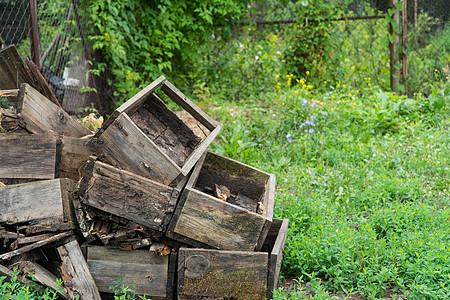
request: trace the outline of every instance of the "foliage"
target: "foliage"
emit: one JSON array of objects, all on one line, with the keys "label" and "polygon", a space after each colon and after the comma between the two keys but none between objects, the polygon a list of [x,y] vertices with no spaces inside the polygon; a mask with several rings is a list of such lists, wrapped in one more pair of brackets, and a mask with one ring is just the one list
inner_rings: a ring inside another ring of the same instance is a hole
[{"label": "foliage", "polygon": [[149,299],[151,299],[144,296],[138,296],[133,289],[133,283],[130,284],[130,286],[126,285],[124,285],[125,280],[120,278],[116,281],[114,281],[115,286],[109,286],[109,288],[114,295],[114,299],[117,300],[128,300],[143,299],[141,300]]},{"label": "foliage", "polygon": [[[57,292],[49,289],[43,289],[35,285],[22,285],[22,284],[18,277],[19,271],[15,268],[11,277],[8,281],[5,276],[0,276],[0,294],[2,297],[2,299],[18,299],[41,300],[51,300],[58,299],[58,295]],[[60,288],[62,281],[57,282]]]},{"label": "foliage", "polygon": [[[187,74],[186,70],[190,70],[198,57],[198,47],[209,42],[215,27],[224,25],[226,20],[238,20],[245,11],[247,1],[236,2],[223,0],[205,1],[162,0],[150,2],[133,0],[126,1],[95,0],[89,5],[89,14],[98,33],[90,36],[95,50],[101,50],[111,72],[115,95],[120,97],[121,101],[131,96],[163,72],[167,74]],[[99,64],[101,71],[107,65]]]},{"label": "foliage", "polygon": [[9,102],[7,98],[5,97],[0,97],[0,108],[7,108],[11,107],[9,106]]}]

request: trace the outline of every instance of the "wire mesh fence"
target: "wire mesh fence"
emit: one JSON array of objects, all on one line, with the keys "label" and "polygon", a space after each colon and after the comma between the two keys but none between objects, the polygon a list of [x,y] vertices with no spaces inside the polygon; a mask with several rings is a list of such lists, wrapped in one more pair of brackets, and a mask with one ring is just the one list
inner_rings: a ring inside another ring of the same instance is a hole
[{"label": "wire mesh fence", "polygon": [[[86,39],[83,32],[83,27],[86,22],[84,13],[87,2],[80,2],[73,0],[61,0],[57,1],[39,0],[0,0],[1,10],[0,20],[1,24],[0,30],[1,42],[1,48],[15,43],[19,53],[23,56],[27,55],[33,58],[34,62],[41,68],[41,72],[47,80],[56,97],[67,111],[73,114],[79,114],[82,107],[99,107],[98,95],[92,92],[95,85],[91,75],[89,76],[89,64],[90,57]],[[30,20],[34,12],[31,8],[34,2],[36,6],[37,28],[37,36],[33,36],[32,27]],[[37,41],[37,47],[32,47],[33,41]]]}]

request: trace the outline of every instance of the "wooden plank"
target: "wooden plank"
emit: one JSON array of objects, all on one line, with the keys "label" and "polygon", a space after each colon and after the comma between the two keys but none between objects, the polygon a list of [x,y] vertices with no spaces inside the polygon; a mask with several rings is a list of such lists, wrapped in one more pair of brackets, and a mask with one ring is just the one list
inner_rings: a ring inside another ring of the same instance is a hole
[{"label": "wooden plank", "polygon": [[83,127],[80,122],[73,119],[62,109],[45,97],[34,88],[27,84],[22,84],[21,87],[18,98],[18,111],[21,112],[23,120],[28,131],[35,133],[40,133],[62,135],[76,137],[82,137],[89,134],[89,130]]},{"label": "wooden plank", "polygon": [[178,293],[181,297],[185,296],[208,297],[218,297],[238,299],[265,299],[267,287],[267,275],[268,253],[258,252],[227,251],[203,249],[191,249],[183,247],[179,249],[178,275]]},{"label": "wooden plank", "polygon": [[96,208],[108,213],[128,219],[156,230],[163,231],[167,226],[169,222],[176,204],[178,193],[174,189],[149,179],[132,173],[127,171],[121,170],[101,162],[90,161],[87,165],[84,171],[79,193],[82,203]]},{"label": "wooden plank", "polygon": [[102,134],[91,139],[89,145],[95,154],[106,159],[111,164],[137,174],[168,185],[180,174],[181,170],[167,155],[160,150],[158,146],[135,125],[127,114],[121,114]]},{"label": "wooden plank", "polygon": [[78,242],[75,240],[57,248],[59,254],[62,261],[61,272],[66,287],[71,287],[67,290],[72,299],[79,296],[81,300],[101,300],[99,292],[82,253]]},{"label": "wooden plank", "polygon": [[222,128],[222,125],[217,125],[217,127],[208,135],[206,139],[203,140],[199,147],[198,146],[195,150],[189,157],[186,161],[181,170],[181,173],[186,176],[187,176],[194,166],[198,161],[202,155],[206,152],[209,146],[214,140]]},{"label": "wooden plank", "polygon": [[3,222],[12,224],[35,220],[41,220],[52,219],[57,223],[62,222],[64,217],[63,210],[60,179],[40,181],[22,184],[0,187],[0,207],[3,207],[0,211],[0,222]]},{"label": "wooden plank", "polygon": [[72,179],[66,178],[61,178],[60,181],[61,193],[61,197],[63,208],[63,216],[64,222],[76,223],[76,218],[74,209],[73,204],[73,200],[75,197],[74,193],[78,190],[77,185],[77,181]]},{"label": "wooden plank", "polygon": [[43,246],[57,241],[69,236],[73,235],[72,231],[68,231],[52,236],[52,237],[32,244],[4,254],[0,255],[0,262],[10,259],[13,257],[20,255]]},{"label": "wooden plank", "polygon": [[21,83],[27,82],[28,83],[33,83],[30,72],[26,67],[20,55],[14,45],[10,46],[0,50],[0,89],[18,89]]},{"label": "wooden plank", "polygon": [[44,240],[50,238],[56,234],[46,233],[45,234],[35,235],[36,236],[21,237],[17,239],[17,244],[20,245],[29,244]]},{"label": "wooden plank", "polygon": [[114,281],[121,279],[125,280],[122,284],[129,285],[134,282],[133,290],[138,294],[152,297],[161,297],[166,298],[167,294],[169,256],[157,256],[154,252],[143,250],[126,251],[96,246],[90,246],[87,251],[87,262],[98,288],[102,292],[110,292],[108,286],[115,286]]},{"label": "wooden plank", "polygon": [[259,215],[232,204],[223,201],[201,192],[186,187],[187,196],[183,208],[174,228],[174,232],[209,245],[219,249],[225,249],[247,251],[253,251],[255,248],[265,222],[265,219]]},{"label": "wooden plank", "polygon": [[219,125],[205,113],[194,103],[189,99],[179,90],[171,83],[167,80],[162,86],[163,92],[167,95],[176,103],[192,115],[196,119],[200,121],[205,127],[212,131]]},{"label": "wooden plank", "polygon": [[158,78],[150,84],[145,88],[139,92],[134,96],[127,101],[118,108],[115,110],[119,113],[127,113],[131,111],[132,111],[138,107],[145,101],[147,97],[153,93],[165,80],[165,76],[161,76]]},{"label": "wooden plank", "polygon": [[276,182],[276,178],[274,174],[269,174],[269,178],[266,183],[266,187],[263,199],[264,210],[263,213],[266,218],[266,220],[257,245],[256,250],[260,250],[262,246],[272,224],[273,218],[273,209],[275,200]]},{"label": "wooden plank", "polygon": [[269,264],[267,297],[270,300],[273,296],[273,290],[277,288],[278,286],[279,275],[281,270],[282,264],[283,255],[284,247],[286,242],[288,227],[289,220],[287,219],[279,220],[281,219],[274,219],[273,227],[279,230],[275,231],[276,239],[274,244],[270,253]]},{"label": "wooden plank", "polygon": [[4,134],[0,136],[0,178],[5,179],[11,178],[18,179],[24,178],[35,179],[51,179],[55,177],[56,151],[56,138],[51,136],[37,135]]},{"label": "wooden plank", "polygon": [[25,58],[25,63],[26,63],[31,74],[35,81],[35,82],[36,83],[31,85],[37,90],[44,96],[52,102],[58,106],[61,107],[61,105],[52,91],[47,83],[46,79],[43,76],[39,70],[39,69],[31,59],[27,56]]},{"label": "wooden plank", "polygon": [[18,95],[19,89],[13,89],[9,90],[0,90],[0,97],[17,97]]},{"label": "wooden plank", "polygon": [[31,276],[35,280],[45,286],[59,293],[57,294],[65,299],[70,299],[66,289],[58,284],[58,277],[53,274],[37,263],[33,261],[20,261],[18,267],[21,271],[26,273]]}]

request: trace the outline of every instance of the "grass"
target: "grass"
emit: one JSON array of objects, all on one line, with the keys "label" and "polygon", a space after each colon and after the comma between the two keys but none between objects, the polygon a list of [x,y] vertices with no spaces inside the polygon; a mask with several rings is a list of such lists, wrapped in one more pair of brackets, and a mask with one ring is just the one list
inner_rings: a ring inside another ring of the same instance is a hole
[{"label": "grass", "polygon": [[290,224],[282,274],[288,278],[298,278],[313,291],[304,288],[276,290],[274,299],[332,299],[331,292],[349,297],[356,294],[369,299],[381,299],[394,289],[394,296],[410,299],[442,299],[450,297],[450,208],[450,171],[450,146],[449,129],[450,90],[435,91],[429,98],[419,95],[412,99],[380,91],[376,86],[367,84],[363,92],[339,83],[326,91],[318,91],[308,86],[306,80],[277,76],[273,91],[261,95],[260,99],[243,103],[223,103],[217,108],[210,102],[210,113],[221,119],[225,127],[220,138],[212,147],[215,151],[276,174],[278,186],[275,211],[276,218],[289,218]]}]

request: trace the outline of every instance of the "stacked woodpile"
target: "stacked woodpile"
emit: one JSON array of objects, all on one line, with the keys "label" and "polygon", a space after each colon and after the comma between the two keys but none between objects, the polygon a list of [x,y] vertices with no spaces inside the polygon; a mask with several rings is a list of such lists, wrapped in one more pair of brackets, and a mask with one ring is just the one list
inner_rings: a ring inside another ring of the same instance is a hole
[{"label": "stacked woodpile", "polygon": [[[2,113],[0,141],[0,264],[0,276],[10,276],[14,267],[19,271],[24,284],[30,284],[29,275],[33,275],[38,284],[57,290],[61,298],[107,299],[110,288],[119,280],[126,285],[132,284],[136,293],[154,299],[270,299],[272,289],[277,287],[288,222],[273,218],[275,176],[206,150],[223,126],[210,118],[173,85],[162,76],[119,107],[94,134],[73,119],[54,101],[44,95],[33,80],[22,80],[19,89],[6,85],[4,78],[18,73],[29,74],[31,69],[18,58],[10,57],[0,69],[0,95],[16,97],[16,112]],[[163,99],[179,106],[191,119],[181,118],[166,105]],[[57,278],[62,278],[63,284],[58,287]]]}]

